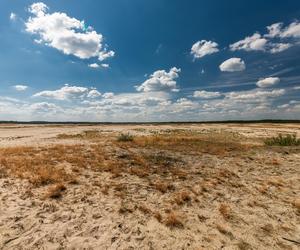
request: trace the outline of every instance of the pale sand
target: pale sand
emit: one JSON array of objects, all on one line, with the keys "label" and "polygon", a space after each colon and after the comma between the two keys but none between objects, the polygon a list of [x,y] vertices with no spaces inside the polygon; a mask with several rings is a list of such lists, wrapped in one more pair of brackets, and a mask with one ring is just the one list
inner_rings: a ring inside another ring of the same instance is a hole
[{"label": "pale sand", "polygon": [[[293,205],[295,199],[300,198],[300,150],[289,151],[283,150],[263,150],[250,157],[246,155],[238,158],[203,154],[192,156],[179,153],[183,166],[189,166],[189,179],[172,182],[177,190],[185,189],[193,190],[192,201],[180,206],[170,204],[173,194],[168,192],[164,194],[148,188],[144,179],[137,176],[126,174],[118,178],[112,178],[110,173],[93,171],[85,168],[79,177],[79,185],[68,185],[61,200],[43,199],[46,187],[32,188],[28,181],[0,175],[0,249],[207,249],[300,249],[300,245],[285,239],[300,241],[300,210]],[[64,126],[0,125],[0,147],[29,146],[45,146],[53,144],[87,144],[91,142],[75,139],[60,140],[55,137],[59,134],[76,134],[86,130],[99,130],[106,136],[114,137],[125,131],[134,134],[148,134],[156,130],[183,129],[201,131],[227,131],[237,133],[249,139],[249,143],[261,144],[260,138],[274,136],[279,133],[296,133],[300,135],[300,124],[204,124],[189,124],[187,125],[114,125],[84,126]],[[153,211],[159,211],[165,217],[165,209],[176,210],[183,216],[184,228],[171,228],[160,222],[152,216],[137,209],[138,205],[145,205]],[[112,188],[105,196],[94,183],[125,184],[128,194],[123,200],[116,196]],[[235,174],[227,180],[225,176],[216,183],[208,178],[225,169]],[[231,208],[231,218],[227,220],[218,212],[221,203],[229,204]],[[129,210],[123,213],[119,211],[122,206]],[[265,193],[258,191],[262,187],[266,189]],[[34,195],[27,195],[29,189]],[[235,183],[239,183],[241,187],[235,187]],[[278,164],[271,163],[275,158]],[[102,146],[106,146],[104,138]],[[203,184],[207,188],[203,192]]]}]

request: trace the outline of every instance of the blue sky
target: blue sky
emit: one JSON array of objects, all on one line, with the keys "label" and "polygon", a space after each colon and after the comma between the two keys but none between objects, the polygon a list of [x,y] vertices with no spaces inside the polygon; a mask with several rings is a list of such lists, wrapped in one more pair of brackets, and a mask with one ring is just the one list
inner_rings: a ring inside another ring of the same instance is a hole
[{"label": "blue sky", "polygon": [[132,0],[80,1],[61,0],[40,2],[20,0],[2,0],[0,4],[0,120],[97,121],[190,121],[244,119],[300,119],[300,2],[295,0],[277,1],[200,1],[158,0],[148,1]]}]

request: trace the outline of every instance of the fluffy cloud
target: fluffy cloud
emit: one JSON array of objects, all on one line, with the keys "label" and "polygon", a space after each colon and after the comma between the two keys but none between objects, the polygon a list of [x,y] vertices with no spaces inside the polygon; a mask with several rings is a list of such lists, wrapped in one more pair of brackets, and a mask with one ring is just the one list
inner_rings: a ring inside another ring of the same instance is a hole
[{"label": "fluffy cloud", "polygon": [[279,83],[280,82],[280,78],[276,77],[269,77],[262,79],[257,82],[256,85],[261,88],[269,87]]},{"label": "fluffy cloud", "polygon": [[51,13],[53,14],[48,13],[48,6],[40,2],[32,4],[29,8],[29,12],[32,14],[25,24],[26,28],[26,31],[39,36],[39,40],[36,40],[37,42],[46,44],[46,45],[54,48],[68,55],[73,55],[82,59],[86,59],[94,57],[98,57],[99,60],[102,61],[110,57],[114,56],[114,52],[106,50],[103,45],[103,38],[102,34],[98,33],[91,27],[86,27],[84,21],[80,21],[75,18],[70,17],[65,13],[57,12]]},{"label": "fluffy cloud", "polygon": [[12,12],[11,14],[10,12],[10,17],[9,17],[11,21],[15,21],[17,19],[17,15],[16,14]]},{"label": "fluffy cloud", "polygon": [[[92,93],[98,95],[94,88],[87,88],[87,91],[63,91],[68,93],[73,92],[68,98],[80,97],[71,101],[59,102],[44,102],[30,103],[32,99],[23,102],[7,97],[0,97],[0,119],[5,120],[13,119],[18,120],[80,121],[144,121],[177,121],[200,120],[245,119],[281,118],[283,119],[292,118],[299,114],[300,106],[298,101],[291,101],[285,106],[288,95],[282,96],[293,91],[289,88],[286,90],[281,89],[267,90],[257,88],[252,90],[219,93],[223,98],[196,98],[190,99],[184,95],[175,100],[169,92],[142,92],[118,94],[106,93],[96,99],[91,98]],[[211,95],[204,92],[206,96]],[[209,93],[216,93],[212,92],[205,91]],[[219,94],[212,94],[216,96]]]},{"label": "fluffy cloud", "polygon": [[212,92],[206,91],[202,90],[204,91],[196,91],[193,93],[193,97],[198,98],[208,99],[212,98],[216,98],[221,96],[221,93],[219,92]]},{"label": "fluffy cloud", "polygon": [[89,91],[87,95],[88,98],[96,98],[101,96],[101,93],[95,89],[93,89]]},{"label": "fluffy cloud", "polygon": [[164,71],[166,70],[161,70],[155,71],[152,75],[151,74],[149,79],[148,79],[143,83],[139,86],[136,86],[137,91],[151,92],[156,91],[171,91],[176,92],[178,91],[176,79],[180,76],[178,74],[181,70],[175,67],[172,67],[169,72]]},{"label": "fluffy cloud", "polygon": [[29,87],[25,85],[14,85],[16,86],[12,86],[16,89],[14,90],[20,91],[24,91]]},{"label": "fluffy cloud", "polygon": [[30,105],[30,109],[35,112],[47,113],[48,112],[54,112],[60,109],[58,106],[52,103],[45,102],[41,102],[39,103],[32,103],[34,104]]},{"label": "fluffy cloud", "polygon": [[114,97],[114,93],[110,92],[107,92],[102,95],[104,97],[102,98],[109,99]]},{"label": "fluffy cloud", "polygon": [[275,23],[267,27],[268,33],[262,36],[258,33],[255,33],[251,36],[244,38],[244,39],[230,45],[230,50],[234,51],[238,50],[253,51],[262,51],[272,53],[278,53],[286,50],[294,45],[298,44],[297,38],[298,40],[300,37],[300,22],[296,21],[285,27],[284,28],[283,23]]},{"label": "fluffy cloud", "polygon": [[292,44],[290,43],[270,43],[270,53],[275,54],[273,53],[278,53],[283,51],[286,50],[292,46]]},{"label": "fluffy cloud", "polygon": [[195,57],[193,58],[201,58],[207,55],[215,53],[219,51],[218,46],[219,45],[215,42],[203,40],[197,42],[192,46],[191,50],[191,54]]},{"label": "fluffy cloud", "polygon": [[219,67],[221,71],[228,72],[232,72],[241,71],[245,70],[246,67],[244,61],[239,58],[230,58],[222,63]]},{"label": "fluffy cloud", "polygon": [[281,32],[282,24],[283,23],[275,23],[269,26],[267,26],[267,29],[269,33],[264,36],[267,37],[273,38],[279,36]]},{"label": "fluffy cloud", "polygon": [[244,101],[254,100],[257,102],[261,101],[261,99],[270,98],[281,96],[285,94],[287,92],[283,89],[278,89],[270,91],[255,90],[239,92],[230,92],[226,94],[226,98],[227,98],[231,100],[241,100],[239,101],[246,100]]},{"label": "fluffy cloud", "polygon": [[276,23],[269,26],[266,28],[270,31],[269,32],[266,36],[274,38],[274,37],[287,38],[300,38],[300,23],[299,21],[295,21],[287,26],[288,27],[283,27],[283,23]]},{"label": "fluffy cloud", "polygon": [[109,68],[109,64],[102,63],[101,66],[103,68]]},{"label": "fluffy cloud", "polygon": [[235,43],[230,45],[230,50],[234,51],[238,50],[255,51],[265,51],[267,42],[267,39],[263,38],[259,33],[256,33],[251,36],[239,41]]},{"label": "fluffy cloud", "polygon": [[89,91],[89,89],[85,87],[82,87],[65,85],[65,86],[60,89],[52,91],[48,90],[42,91],[35,94],[34,93],[34,97],[42,97],[59,100],[68,100],[73,98],[77,98],[82,96],[88,93]]},{"label": "fluffy cloud", "polygon": [[90,68],[100,68],[100,65],[96,63],[93,63],[88,65]]}]

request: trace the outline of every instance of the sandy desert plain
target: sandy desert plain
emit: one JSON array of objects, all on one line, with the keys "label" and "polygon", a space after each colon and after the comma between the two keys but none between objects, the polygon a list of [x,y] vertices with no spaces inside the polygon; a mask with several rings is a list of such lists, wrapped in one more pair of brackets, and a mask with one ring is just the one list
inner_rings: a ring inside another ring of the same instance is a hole
[{"label": "sandy desert plain", "polygon": [[200,124],[88,125],[36,125],[6,124],[0,125],[0,249],[196,249],[300,249],[300,146],[274,146],[265,144],[265,139],[283,134],[295,134],[300,137],[300,124],[258,124]]}]

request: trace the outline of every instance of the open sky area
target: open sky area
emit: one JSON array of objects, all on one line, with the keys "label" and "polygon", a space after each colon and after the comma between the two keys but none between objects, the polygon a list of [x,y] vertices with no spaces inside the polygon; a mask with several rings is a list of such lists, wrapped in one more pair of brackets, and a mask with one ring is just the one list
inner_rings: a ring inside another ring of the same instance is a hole
[{"label": "open sky area", "polygon": [[180,0],[96,0],[73,1],[68,0],[36,2],[25,0],[0,0],[0,120],[10,120],[29,121],[37,120],[54,121],[83,121],[116,122],[186,121],[272,119],[300,119],[300,0],[275,1],[271,0],[260,1]]}]

